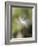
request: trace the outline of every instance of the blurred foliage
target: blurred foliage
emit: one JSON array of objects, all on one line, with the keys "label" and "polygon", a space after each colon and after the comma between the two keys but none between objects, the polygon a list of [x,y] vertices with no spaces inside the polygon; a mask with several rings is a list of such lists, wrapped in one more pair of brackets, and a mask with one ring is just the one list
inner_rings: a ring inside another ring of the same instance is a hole
[{"label": "blurred foliage", "polygon": [[[23,18],[32,20],[32,8],[19,8],[16,7],[12,8],[12,32],[14,32],[21,31],[22,25],[21,24],[17,24],[17,21],[19,17],[25,17]],[[13,14],[13,12],[14,12],[14,13]]]}]

